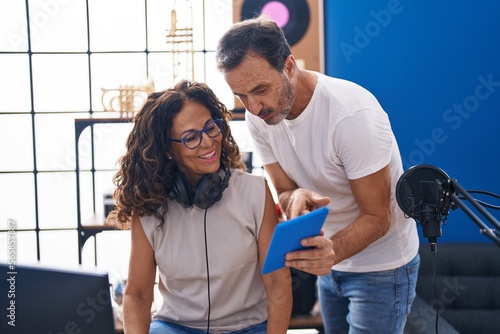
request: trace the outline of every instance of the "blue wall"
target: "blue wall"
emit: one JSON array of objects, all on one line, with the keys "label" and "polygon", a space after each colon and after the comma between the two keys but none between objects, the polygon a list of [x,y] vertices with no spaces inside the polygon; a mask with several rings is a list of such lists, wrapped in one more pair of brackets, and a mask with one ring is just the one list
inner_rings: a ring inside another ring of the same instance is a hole
[{"label": "blue wall", "polygon": [[[389,115],[400,146],[405,168],[424,163],[442,168],[450,177],[454,178],[466,189],[481,189],[500,194],[500,0],[445,0],[441,1],[409,0],[370,0],[325,0],[325,22],[326,74],[354,81],[369,89],[379,100]],[[438,242],[491,242],[479,233],[479,228],[460,209],[451,211],[447,224],[443,226],[443,236]],[[499,199],[482,198],[499,205]],[[489,211],[499,219],[499,211]]]}]

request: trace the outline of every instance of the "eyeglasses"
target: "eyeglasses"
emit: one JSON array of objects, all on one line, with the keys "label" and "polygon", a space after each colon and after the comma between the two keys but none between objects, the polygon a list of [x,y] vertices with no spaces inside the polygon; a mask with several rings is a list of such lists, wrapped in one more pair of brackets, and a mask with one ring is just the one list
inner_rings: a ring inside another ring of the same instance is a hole
[{"label": "eyeglasses", "polygon": [[211,119],[202,130],[191,130],[184,136],[180,139],[176,139],[170,138],[170,141],[183,143],[188,149],[195,149],[201,144],[202,140],[203,133],[205,133],[211,138],[215,138],[221,133],[222,129],[223,119]]}]

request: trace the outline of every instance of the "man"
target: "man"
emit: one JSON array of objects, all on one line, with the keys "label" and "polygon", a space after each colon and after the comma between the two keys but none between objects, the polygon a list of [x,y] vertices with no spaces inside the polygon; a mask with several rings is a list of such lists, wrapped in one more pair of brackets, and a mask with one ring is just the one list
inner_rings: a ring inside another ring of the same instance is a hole
[{"label": "man", "polygon": [[330,213],[324,226],[324,235],[303,239],[303,245],[315,248],[287,254],[286,266],[318,275],[319,297],[326,333],[402,333],[414,296],[419,263],[418,250],[419,239],[414,222],[406,218],[397,205],[394,192],[395,186],[403,170],[399,150],[386,113],[372,94],[357,84],[298,68],[282,30],[271,20],[263,16],[235,24],[225,33],[219,42],[216,55],[218,67],[233,92],[245,105],[247,123],[266,170],[277,192],[280,204],[289,219],[321,206],[329,205]]}]

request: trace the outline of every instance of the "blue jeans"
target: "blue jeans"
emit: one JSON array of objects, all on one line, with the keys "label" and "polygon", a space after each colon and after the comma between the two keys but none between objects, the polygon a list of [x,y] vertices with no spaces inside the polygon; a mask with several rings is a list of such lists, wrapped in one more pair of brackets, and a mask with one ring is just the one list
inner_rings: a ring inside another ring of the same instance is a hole
[{"label": "blue jeans", "polygon": [[356,334],[395,334],[402,333],[408,316],[411,310],[411,306],[416,294],[415,290],[420,259],[419,254],[407,264],[395,269],[376,272],[360,273],[344,272],[332,270],[330,274],[318,277],[318,293],[324,325],[325,334],[339,334],[343,333]]},{"label": "blue jeans", "polygon": [[[149,334],[205,334],[207,330],[200,330],[187,327],[177,324],[169,322],[158,320],[154,320],[150,326]],[[266,334],[267,325],[267,321],[260,324],[248,327],[244,329],[232,332],[226,332],[232,334]]]}]

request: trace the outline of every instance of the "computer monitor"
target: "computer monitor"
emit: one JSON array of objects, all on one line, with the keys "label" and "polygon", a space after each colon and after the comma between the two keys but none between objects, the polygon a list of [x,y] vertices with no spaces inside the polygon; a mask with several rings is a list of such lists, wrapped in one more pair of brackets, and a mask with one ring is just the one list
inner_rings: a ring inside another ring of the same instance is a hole
[{"label": "computer monitor", "polygon": [[39,266],[25,266],[17,265],[13,269],[4,263],[0,263],[0,302],[1,318],[0,333],[73,334],[115,334],[110,288],[108,274],[76,269],[69,270]]}]

